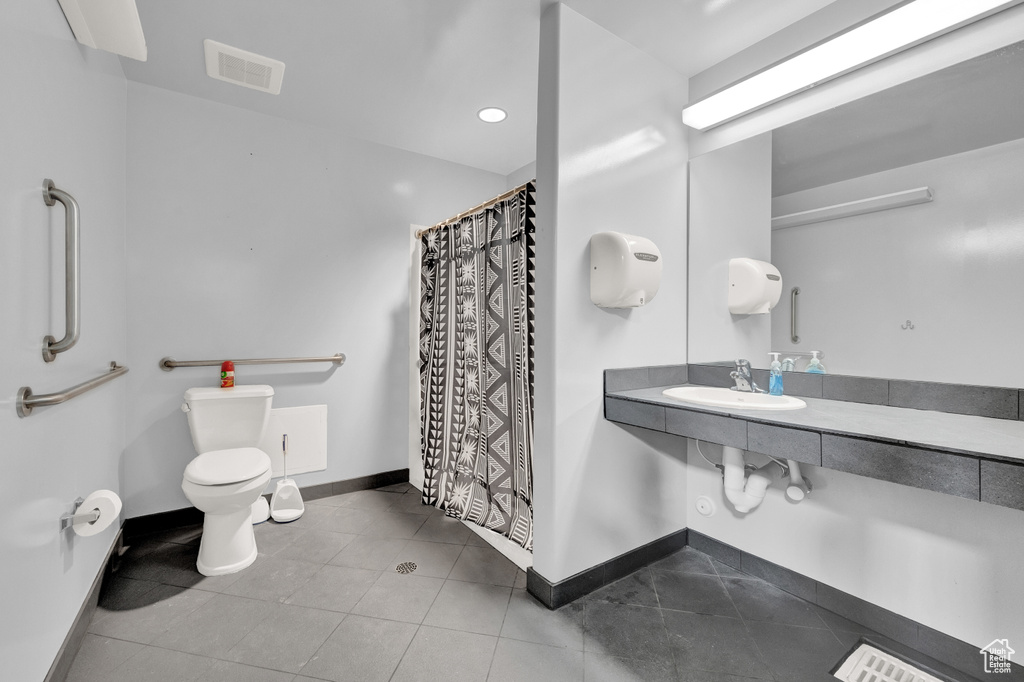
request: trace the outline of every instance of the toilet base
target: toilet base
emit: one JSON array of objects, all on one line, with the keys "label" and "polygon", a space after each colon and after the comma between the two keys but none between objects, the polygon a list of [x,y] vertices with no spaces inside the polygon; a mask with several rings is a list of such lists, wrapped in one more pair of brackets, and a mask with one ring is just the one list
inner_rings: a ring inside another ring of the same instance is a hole
[{"label": "toilet base", "polygon": [[257,557],[257,550],[251,517],[251,507],[247,506],[240,510],[225,514],[205,514],[203,532],[196,566],[199,572],[206,576],[217,576],[237,572],[251,565]]}]

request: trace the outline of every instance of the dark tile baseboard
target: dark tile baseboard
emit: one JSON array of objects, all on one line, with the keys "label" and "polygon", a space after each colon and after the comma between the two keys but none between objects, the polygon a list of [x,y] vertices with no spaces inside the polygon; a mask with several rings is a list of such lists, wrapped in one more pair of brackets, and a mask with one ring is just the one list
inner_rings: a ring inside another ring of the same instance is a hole
[{"label": "dark tile baseboard", "polygon": [[106,557],[91,586],[90,590],[45,677],[43,682],[64,682],[69,674],[71,667],[84,639],[97,607],[102,588],[107,576],[111,572],[112,558],[119,555],[120,549],[123,545],[123,529],[115,537]]},{"label": "dark tile baseboard", "polygon": [[[376,488],[409,481],[409,469],[405,468],[349,479],[306,486],[300,488],[303,499],[307,501],[368,489]],[[191,525],[203,523],[203,513],[194,507],[187,508],[168,511],[131,518],[125,521],[123,529],[125,540],[131,540],[146,535]],[[264,497],[270,498],[269,493]]]},{"label": "dark tile baseboard", "polygon": [[550,609],[556,609],[623,577],[686,546],[687,542],[687,528],[665,536],[556,583],[552,583],[532,568],[527,569],[527,591]]}]

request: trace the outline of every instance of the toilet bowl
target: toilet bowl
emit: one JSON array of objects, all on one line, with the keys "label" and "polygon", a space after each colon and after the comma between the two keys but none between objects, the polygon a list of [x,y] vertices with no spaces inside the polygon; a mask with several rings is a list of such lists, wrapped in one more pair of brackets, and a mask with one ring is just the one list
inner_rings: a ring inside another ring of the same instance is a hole
[{"label": "toilet bowl", "polygon": [[198,454],[185,468],[181,486],[188,500],[205,515],[197,566],[198,572],[208,576],[224,575],[244,569],[256,560],[257,551],[250,510],[271,479],[271,463],[266,453],[256,447],[266,428],[274,392],[271,386],[255,385],[229,388],[195,388],[187,390],[182,410],[187,413],[193,443]]},{"label": "toilet bowl", "polygon": [[182,483],[182,490],[191,503],[205,514],[197,566],[200,573],[209,576],[223,575],[241,570],[255,562],[257,551],[251,517],[251,506],[263,492],[271,477],[271,461],[264,452],[256,448],[237,448],[204,453],[192,460],[185,470]]}]

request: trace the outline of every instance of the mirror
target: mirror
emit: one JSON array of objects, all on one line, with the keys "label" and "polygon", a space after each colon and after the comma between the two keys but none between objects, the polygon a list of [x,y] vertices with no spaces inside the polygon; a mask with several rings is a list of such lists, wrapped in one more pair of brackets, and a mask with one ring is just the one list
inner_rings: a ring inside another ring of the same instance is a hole
[{"label": "mirror", "polygon": [[[767,368],[770,350],[795,359],[797,372],[806,367],[810,350],[820,350],[828,373],[1010,387],[1024,386],[1024,369],[1016,354],[1024,334],[1024,50],[1023,41],[793,123],[756,138],[691,159],[691,267],[690,308],[690,363],[732,359],[745,352],[754,367]],[[748,251],[729,254],[770,260],[783,274],[783,294],[771,315],[712,322],[716,333],[733,337],[715,354],[711,340],[701,336],[711,279],[701,287],[700,268],[712,260],[721,261],[724,251],[712,252],[700,214],[723,210],[725,199],[708,195],[709,167],[731,167],[736,172],[717,176],[746,183],[744,203],[760,206],[756,227],[735,219],[736,230],[749,232],[740,242]],[[770,173],[770,198],[763,197],[765,182],[760,173]],[[771,228],[766,223],[762,208],[770,200]],[[796,330],[792,330],[792,299],[796,300]],[[878,208],[889,201],[898,207]]]}]

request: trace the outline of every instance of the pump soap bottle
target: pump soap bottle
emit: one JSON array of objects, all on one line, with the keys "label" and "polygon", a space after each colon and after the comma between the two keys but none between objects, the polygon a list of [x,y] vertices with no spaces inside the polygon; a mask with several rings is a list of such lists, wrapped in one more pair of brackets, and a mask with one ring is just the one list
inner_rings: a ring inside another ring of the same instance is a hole
[{"label": "pump soap bottle", "polygon": [[825,374],[826,370],[824,366],[820,361],[818,357],[819,351],[811,351],[812,357],[805,371],[807,373]]},{"label": "pump soap bottle", "polygon": [[773,359],[770,365],[769,386],[769,394],[775,396],[783,396],[783,380],[781,366],[779,359],[780,354],[776,352],[770,353]]}]

